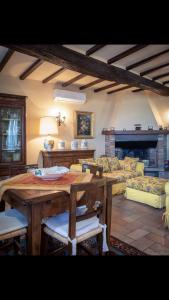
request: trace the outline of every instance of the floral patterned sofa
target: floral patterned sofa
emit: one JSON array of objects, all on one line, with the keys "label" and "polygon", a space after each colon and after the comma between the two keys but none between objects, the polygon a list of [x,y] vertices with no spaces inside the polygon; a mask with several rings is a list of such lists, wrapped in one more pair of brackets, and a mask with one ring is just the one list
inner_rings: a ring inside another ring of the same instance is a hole
[{"label": "floral patterned sofa", "polygon": [[165,186],[168,181],[167,179],[149,176],[140,176],[142,177],[131,178],[133,179],[128,179],[126,182],[126,189],[125,196],[127,199],[147,204],[156,208],[161,208],[165,207],[166,197],[165,190]]},{"label": "floral patterned sofa", "polygon": [[88,163],[98,165],[102,165],[103,167],[103,175],[109,177],[117,179],[117,183],[113,185],[112,190],[112,194],[114,195],[124,193],[126,189],[126,181],[129,179],[144,175],[144,164],[140,162],[136,161],[138,160],[134,158],[125,157],[125,159],[124,160],[120,160],[116,157],[101,157],[94,160],[95,159],[81,159],[79,160],[79,164],[72,165],[70,169],[73,171],[81,171],[82,169],[82,163]]}]

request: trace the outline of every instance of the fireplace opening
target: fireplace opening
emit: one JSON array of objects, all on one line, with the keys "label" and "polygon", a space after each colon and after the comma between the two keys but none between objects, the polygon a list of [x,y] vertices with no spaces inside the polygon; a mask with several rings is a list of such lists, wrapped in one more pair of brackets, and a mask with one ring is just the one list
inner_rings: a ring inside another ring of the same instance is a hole
[{"label": "fireplace opening", "polygon": [[116,141],[115,144],[115,152],[116,156],[120,159],[124,159],[126,155],[127,156],[132,157],[139,158],[139,161],[144,161],[144,162],[147,166],[156,167],[157,165],[157,141]]}]

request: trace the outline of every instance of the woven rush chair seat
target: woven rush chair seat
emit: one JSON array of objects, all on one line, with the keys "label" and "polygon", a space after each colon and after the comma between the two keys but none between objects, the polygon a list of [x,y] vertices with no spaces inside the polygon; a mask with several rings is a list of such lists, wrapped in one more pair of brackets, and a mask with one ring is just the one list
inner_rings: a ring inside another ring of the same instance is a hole
[{"label": "woven rush chair seat", "polygon": [[16,237],[23,235],[27,233],[27,228],[28,224],[26,219],[24,215],[23,215],[16,209],[9,209],[3,212],[0,212],[0,241]]},{"label": "woven rush chair seat", "polygon": [[[68,236],[69,226],[69,213],[65,212],[67,213],[60,214],[56,216],[52,217],[48,219],[43,222],[46,226],[44,229],[44,232],[52,237],[57,239],[67,245],[69,241]],[[96,235],[101,232],[102,232],[102,228],[99,224],[99,221],[97,217],[94,217],[89,219],[81,221],[77,223],[76,232],[76,237],[77,243],[79,243],[91,237]]]},{"label": "woven rush chair seat", "polygon": [[[97,236],[100,256],[101,254],[109,250],[108,249],[106,238],[106,226],[105,222],[106,206],[106,179],[98,177],[96,182],[73,184],[71,185],[70,196],[69,211],[67,212],[50,217],[43,220],[44,227],[42,231],[42,238],[43,242],[42,244],[46,250],[47,235],[48,235],[58,240],[64,244],[68,246],[68,251],[70,255],[76,255],[77,248],[77,244],[93,236]],[[83,205],[78,207],[77,194],[83,191],[84,193],[84,200]],[[47,254],[43,250],[42,248],[43,254]]]}]

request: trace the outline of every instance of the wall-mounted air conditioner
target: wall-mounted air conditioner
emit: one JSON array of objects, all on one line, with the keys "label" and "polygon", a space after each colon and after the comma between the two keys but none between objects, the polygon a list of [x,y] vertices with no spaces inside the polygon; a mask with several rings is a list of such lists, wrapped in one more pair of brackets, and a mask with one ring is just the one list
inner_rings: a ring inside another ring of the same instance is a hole
[{"label": "wall-mounted air conditioner", "polygon": [[86,101],[86,94],[84,93],[75,92],[66,90],[56,89],[54,91],[54,101],[60,102],[75,103],[80,104],[84,104]]}]

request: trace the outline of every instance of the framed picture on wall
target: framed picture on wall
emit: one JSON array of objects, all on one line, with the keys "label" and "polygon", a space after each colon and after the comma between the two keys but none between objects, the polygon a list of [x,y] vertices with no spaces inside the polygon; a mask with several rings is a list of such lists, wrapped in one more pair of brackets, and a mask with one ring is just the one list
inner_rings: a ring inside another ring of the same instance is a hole
[{"label": "framed picture on wall", "polygon": [[94,114],[93,112],[89,112],[75,111],[74,116],[74,137],[80,139],[89,139],[94,138]]}]

